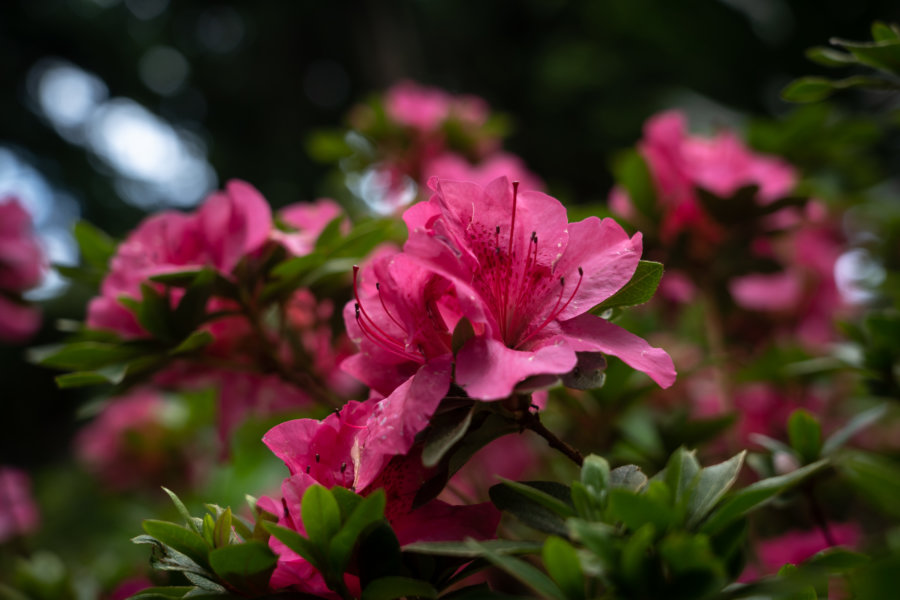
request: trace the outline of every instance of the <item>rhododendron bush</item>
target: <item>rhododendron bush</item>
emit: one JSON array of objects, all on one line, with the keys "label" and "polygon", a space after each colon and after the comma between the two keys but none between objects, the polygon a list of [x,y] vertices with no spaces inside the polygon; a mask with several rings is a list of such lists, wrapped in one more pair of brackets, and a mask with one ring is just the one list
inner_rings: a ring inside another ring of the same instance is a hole
[{"label": "rhododendron bush", "polygon": [[[483,99],[402,80],[351,110],[344,129],[314,134],[310,152],[334,167],[335,196],[274,207],[253,182],[231,177],[192,209],[150,213],[119,241],[83,220],[75,228],[82,263],[60,270],[88,290],[82,320],[56,323],[65,337],[28,348],[28,360],[52,373],[59,388],[84,392],[68,465],[32,473],[0,463],[0,599],[64,598],[442,598],[453,600],[523,597],[562,599],[890,598],[900,563],[900,476],[898,422],[900,339],[896,208],[878,196],[835,183],[849,166],[819,161],[806,142],[832,123],[814,108],[773,122],[704,130],[695,114],[672,108],[647,117],[642,136],[611,160],[617,183],[594,198],[573,198],[543,180],[503,146],[508,124]],[[40,328],[40,309],[28,293],[48,266],[25,209],[13,198],[0,202],[0,341],[21,345]],[[894,85],[900,62],[900,28],[876,23],[871,43],[839,42],[850,54],[820,49],[810,55],[823,63],[874,68],[873,77],[836,81],[808,77],[786,88],[786,98],[803,102],[846,87]],[[61,550],[44,531],[66,531]],[[66,544],[77,547],[78,563],[64,561]]]}]

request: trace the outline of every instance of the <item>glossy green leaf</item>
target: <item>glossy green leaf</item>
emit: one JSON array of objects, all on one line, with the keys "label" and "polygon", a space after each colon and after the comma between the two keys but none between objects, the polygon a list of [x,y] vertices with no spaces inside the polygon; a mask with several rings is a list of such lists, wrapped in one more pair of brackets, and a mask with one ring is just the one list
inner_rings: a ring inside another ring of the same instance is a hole
[{"label": "glossy green leaf", "polygon": [[674,495],[675,503],[685,507],[695,484],[695,479],[700,472],[700,465],[696,458],[694,451],[689,451],[680,446],[671,456],[663,473],[665,482]]},{"label": "glossy green leaf", "polygon": [[467,558],[477,558],[482,556],[485,548],[498,554],[533,554],[541,551],[542,545],[538,542],[506,540],[499,539],[497,540],[486,540],[480,543],[478,547],[474,547],[466,542],[449,541],[445,542],[415,542],[402,547],[403,552],[408,552],[431,555]]},{"label": "glossy green leaf", "polygon": [[230,543],[232,534],[232,513],[230,508],[226,508],[216,520],[213,534],[214,544],[215,548],[220,548],[226,546]]},{"label": "glossy green leaf", "polygon": [[218,548],[209,553],[209,563],[214,572],[233,588],[239,590],[245,594],[253,594],[262,595],[268,591],[268,584],[277,562],[277,556],[269,549],[268,545],[257,541],[252,541],[244,543],[226,546]]},{"label": "glossy green leaf", "polygon": [[114,364],[125,362],[146,352],[146,348],[139,345],[131,344],[106,343],[90,341],[67,344],[50,348],[42,348],[31,353],[30,357],[44,366],[75,371],[87,371],[94,370]]},{"label": "glossy green leaf", "polygon": [[856,64],[857,60],[850,54],[826,47],[813,47],[806,50],[806,56],[812,61],[825,66],[834,67]]},{"label": "glossy green leaf", "polygon": [[714,534],[732,522],[764,504],[774,497],[819,471],[830,463],[826,459],[805,466],[786,474],[758,481],[725,497],[716,509],[702,526],[700,530],[705,533]]},{"label": "glossy green leaf", "polygon": [[831,43],[843,47],[849,51],[862,63],[877,69],[881,69],[895,74],[900,73],[900,39],[896,38],[873,42],[856,42],[832,37]]},{"label": "glossy green leaf", "polygon": [[188,592],[194,588],[191,586],[167,586],[165,587],[152,587],[144,589],[131,596],[129,600],[151,600],[175,598],[182,598]]},{"label": "glossy green leaf", "polygon": [[871,28],[873,40],[877,42],[896,40],[900,40],[900,28],[896,25],[889,25],[880,21],[874,21]]},{"label": "glossy green leaf", "polygon": [[652,481],[643,493],[637,493],[620,488],[610,489],[609,496],[608,513],[611,520],[620,521],[633,531],[637,531],[648,523],[652,524],[656,530],[663,531],[676,524],[679,520],[679,514],[671,504],[671,496],[664,482],[660,481]]},{"label": "glossy green leaf", "polygon": [[135,313],[137,320],[145,330],[157,338],[164,341],[172,340],[174,336],[171,321],[172,312],[167,294],[161,293],[152,286],[146,283],[141,283],[141,290],[142,297]]},{"label": "glossy green leaf", "polygon": [[609,487],[611,474],[609,464],[603,457],[592,454],[584,458],[581,469],[580,476],[580,480],[591,494],[593,494],[598,500],[602,499],[603,495]]},{"label": "glossy green leaf", "polygon": [[297,532],[280,526],[273,522],[269,521],[262,521],[263,528],[273,536],[310,563],[316,568],[320,570],[321,562],[319,559],[319,549],[308,539],[304,537]]},{"label": "glossy green leaf", "polygon": [[781,98],[787,101],[800,103],[813,102],[825,99],[833,93],[834,89],[831,80],[821,77],[808,76],[797,79],[793,81],[781,91]]},{"label": "glossy green leaf", "polygon": [[106,270],[109,262],[116,250],[116,242],[106,234],[86,221],[80,221],[73,227],[73,234],[78,245],[83,261],[92,267],[102,271]]},{"label": "glossy green leaf", "polygon": [[543,529],[553,534],[560,529],[560,525],[565,518],[575,516],[574,508],[571,503],[571,494],[567,487],[553,482],[517,482],[500,478],[503,483],[490,489],[490,496],[495,505],[502,510],[506,510],[530,525],[539,529],[534,523],[542,523],[551,524],[552,530]]},{"label": "glossy green leaf", "polygon": [[341,521],[345,522],[362,501],[363,497],[346,488],[339,486],[335,486],[330,490],[339,507],[341,516]]},{"label": "glossy green leaf", "polygon": [[169,496],[179,513],[185,521],[185,525],[200,535],[202,528],[202,521],[192,516],[185,505],[177,495],[171,490],[165,487],[162,487],[163,491]]},{"label": "glossy green leaf", "polygon": [[329,563],[334,572],[341,573],[345,571],[349,562],[358,539],[366,529],[383,520],[386,500],[383,490],[378,490],[362,500],[352,512],[338,531],[331,540],[328,549]]},{"label": "glossy green leaf", "polygon": [[544,566],[548,573],[564,593],[566,598],[573,600],[579,600],[585,598],[585,581],[579,558],[573,546],[563,539],[556,536],[549,536],[545,542],[542,554]]},{"label": "glossy green leaf", "polygon": [[592,310],[595,314],[612,308],[636,306],[648,302],[655,294],[664,272],[664,267],[662,263],[651,261],[641,260],[638,265],[631,279],[621,289],[598,305]]},{"label": "glossy green leaf", "polygon": [[330,491],[322,485],[314,484],[305,491],[301,503],[301,512],[303,524],[309,539],[315,546],[326,548],[328,543],[340,528],[341,523],[339,506]]},{"label": "glossy green leaf", "polygon": [[120,365],[114,365],[93,371],[82,371],[73,373],[69,373],[55,377],[55,381],[58,387],[62,389],[108,384],[116,385],[120,383],[124,380],[127,370],[127,365],[122,364]]},{"label": "glossy green leaf", "polygon": [[687,503],[687,528],[691,529],[704,519],[736,481],[744,462],[747,451],[742,452],[728,460],[713,466],[703,468],[697,476]]},{"label": "glossy green leaf", "polygon": [[789,416],[787,427],[791,446],[804,463],[810,463],[818,459],[822,448],[822,441],[821,426],[814,415],[805,409],[797,409]]},{"label": "glossy green leaf", "polygon": [[805,562],[803,566],[815,567],[824,569],[830,572],[840,572],[852,570],[870,563],[871,559],[864,554],[839,547],[834,547],[822,551],[816,554]]},{"label": "glossy green leaf", "polygon": [[422,464],[426,467],[432,467],[438,464],[446,454],[465,434],[470,426],[475,409],[474,405],[448,411],[434,416],[431,421],[422,452]]},{"label": "glossy green leaf", "polygon": [[437,590],[429,583],[421,580],[398,576],[390,576],[374,580],[368,584],[362,592],[362,600],[394,600],[400,598],[426,598],[431,599],[437,597]]},{"label": "glossy green leaf", "polygon": [[203,567],[208,565],[207,558],[209,547],[204,538],[194,531],[170,522],[154,520],[144,520],[142,524],[144,531],[164,544],[182,553]]},{"label": "glossy green leaf", "polygon": [[201,349],[215,341],[214,337],[209,331],[203,330],[199,330],[191,333],[174,348],[168,352],[170,356],[177,356],[194,352]]}]

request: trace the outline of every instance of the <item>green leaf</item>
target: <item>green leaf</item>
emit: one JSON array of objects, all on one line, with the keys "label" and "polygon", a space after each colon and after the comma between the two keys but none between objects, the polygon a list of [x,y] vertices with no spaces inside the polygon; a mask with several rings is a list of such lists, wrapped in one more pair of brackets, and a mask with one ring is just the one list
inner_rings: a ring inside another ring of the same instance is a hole
[{"label": "green leaf", "polygon": [[542,544],[535,542],[497,539],[499,540],[485,540],[476,548],[465,542],[450,541],[442,542],[413,542],[402,547],[403,552],[408,552],[421,554],[467,558],[476,558],[484,556],[482,549],[486,548],[498,554],[533,554],[539,552],[542,548]]},{"label": "green leaf", "polygon": [[431,599],[437,597],[437,590],[429,583],[421,580],[397,576],[389,576],[374,580],[367,585],[362,593],[362,600],[391,600],[410,597],[425,598]]},{"label": "green leaf", "polygon": [[44,348],[30,354],[42,366],[75,371],[91,371],[114,364],[124,362],[146,353],[146,348],[136,345],[132,345],[87,341],[68,344],[51,348]]},{"label": "green leaf", "polygon": [[822,469],[829,464],[829,460],[822,460],[817,462],[807,465],[787,474],[758,481],[725,497],[717,509],[710,516],[701,528],[702,532],[713,535],[735,520],[743,516],[799,482]]},{"label": "green leaf", "polygon": [[896,25],[892,26],[880,21],[873,22],[871,30],[873,39],[877,42],[885,41],[900,40],[900,30],[898,30]]},{"label": "green leaf", "polygon": [[317,569],[321,571],[321,562],[319,559],[318,547],[314,545],[306,538],[295,531],[282,527],[271,521],[262,521],[262,527],[273,536],[310,563]]},{"label": "green leaf", "polygon": [[871,559],[864,554],[852,551],[845,548],[838,547],[834,547],[822,551],[816,554],[804,563],[804,567],[813,567],[825,569],[829,572],[842,572],[852,570],[870,563]]},{"label": "green leaf", "polygon": [[858,433],[864,430],[881,419],[887,412],[889,405],[884,403],[855,415],[847,424],[834,432],[827,438],[822,446],[821,454],[826,457],[839,449]]},{"label": "green leaf", "polygon": [[361,496],[346,488],[340,486],[336,486],[331,489],[332,495],[335,499],[340,509],[341,521],[344,523],[363,500]]},{"label": "green leaf", "polygon": [[[571,501],[571,495],[567,487],[557,484],[553,485],[553,482],[518,482],[498,477],[504,486],[508,487],[520,496],[546,509],[563,518],[574,517],[575,513]],[[555,495],[541,489],[537,485],[546,488],[551,486],[558,491]]]},{"label": "green leaf", "polygon": [[563,591],[566,598],[577,600],[585,598],[585,581],[579,558],[573,546],[563,539],[556,536],[550,536],[545,542],[542,554],[544,565],[550,576]]},{"label": "green leaf", "polygon": [[163,491],[169,496],[179,513],[185,521],[187,526],[191,528],[196,533],[200,534],[202,530],[201,520],[193,517],[179,497],[172,491],[166,487],[162,487]]},{"label": "green leaf", "polygon": [[211,576],[208,570],[186,555],[163,543],[154,537],[147,535],[140,535],[132,538],[131,542],[137,544],[147,544],[153,546],[150,563],[153,568],[160,570],[177,571],[183,573],[191,573],[206,576]]},{"label": "green leaf", "polygon": [[276,566],[277,557],[269,548],[267,544],[256,541],[251,541],[246,543],[224,546],[210,552],[209,559],[210,565],[214,572],[232,587],[246,594],[264,595],[268,590],[269,579]]},{"label": "green leaf", "polygon": [[213,294],[214,283],[216,278],[216,272],[209,269],[200,272],[188,287],[178,303],[172,315],[173,325],[177,333],[184,334],[192,331],[200,325],[206,313],[208,303]]},{"label": "green leaf", "polygon": [[695,456],[695,452],[680,447],[672,454],[663,474],[666,483],[673,494],[676,505],[686,506],[690,494],[695,483],[695,479],[700,472],[700,465]]},{"label": "green leaf", "polygon": [[116,242],[106,234],[86,221],[79,221],[74,227],[73,234],[85,263],[102,271],[106,271],[109,262],[116,250]]},{"label": "green leaf", "polygon": [[834,45],[838,45],[848,50],[856,57],[859,62],[875,68],[887,71],[895,74],[900,73],[900,39],[897,38],[873,42],[856,42],[837,38],[833,38],[829,41]]},{"label": "green leaf", "polygon": [[805,409],[797,409],[789,417],[787,426],[790,443],[792,447],[805,464],[813,462],[819,458],[822,446],[821,426],[815,416]]},{"label": "green leaf", "polygon": [[84,371],[66,374],[55,377],[55,381],[58,387],[62,389],[107,384],[117,385],[123,381],[125,377],[127,369],[127,365],[114,365],[93,371]]},{"label": "green leaf", "polygon": [[686,525],[690,530],[706,517],[709,513],[736,481],[747,453],[746,450],[742,452],[728,460],[713,466],[703,468],[696,478],[696,483],[687,503],[687,511],[688,519]]},{"label": "green leaf", "polygon": [[203,330],[198,330],[191,333],[174,348],[167,353],[171,356],[178,356],[191,353],[203,348],[215,341],[214,337],[209,331]]},{"label": "green leaf", "polygon": [[142,524],[143,530],[152,537],[182,553],[201,566],[208,566],[207,556],[209,548],[205,540],[196,532],[171,522],[154,520],[144,520]]},{"label": "green leaf", "polygon": [[349,516],[341,528],[331,540],[328,549],[329,563],[335,573],[343,573],[346,569],[358,540],[365,530],[374,524],[383,521],[386,498],[383,490],[378,490],[362,500]]},{"label": "green leaf", "polygon": [[679,518],[675,508],[671,505],[670,494],[665,483],[661,481],[652,481],[644,493],[637,493],[621,488],[610,489],[609,495],[608,514],[612,520],[620,521],[633,531],[639,530],[647,523],[652,524],[655,530],[664,531],[678,522]]},{"label": "green leaf", "polygon": [[610,484],[610,480],[611,474],[609,464],[603,457],[592,454],[585,457],[583,462],[580,475],[580,480],[591,494],[595,496],[598,500],[602,500],[604,495]]},{"label": "green leaf", "polygon": [[471,423],[475,409],[474,405],[451,410],[437,415],[432,418],[429,431],[426,435],[422,456],[422,464],[426,467],[432,467],[438,464],[445,455],[466,433]]},{"label": "green leaf", "polygon": [[190,286],[200,275],[209,270],[205,269],[188,269],[184,270],[158,274],[148,277],[150,281],[168,286],[186,288]]},{"label": "green leaf", "polygon": [[822,77],[808,76],[793,80],[787,87],[782,90],[781,95],[782,99],[791,102],[804,103],[820,101],[826,98],[832,94],[834,90],[831,80]]},{"label": "green leaf", "polygon": [[805,55],[812,61],[825,66],[834,67],[857,64],[857,60],[850,54],[826,47],[814,47],[806,50]]},{"label": "green leaf", "polygon": [[141,289],[142,297],[135,313],[136,318],[145,330],[160,340],[168,341],[174,338],[170,321],[172,313],[167,294],[160,293],[152,286],[146,283],[141,283]]},{"label": "green leaf", "polygon": [[647,575],[646,565],[649,560],[650,552],[656,533],[653,525],[648,523],[636,531],[627,539],[621,553],[621,574],[636,587],[642,587],[646,584],[645,579]]},{"label": "green leaf", "polygon": [[480,549],[484,557],[494,565],[533,589],[543,598],[554,599],[565,599],[565,593],[546,575],[530,564],[503,554],[499,554],[483,546],[480,542],[470,540],[466,542],[475,549]]},{"label": "green leaf", "polygon": [[232,534],[232,513],[230,507],[229,507],[217,518],[214,529],[213,535],[214,543],[214,547],[219,548],[229,545]]},{"label": "green leaf", "polygon": [[664,265],[658,262],[641,260],[638,265],[630,281],[617,292],[599,304],[592,310],[595,314],[612,308],[636,306],[647,302],[653,297],[664,273]]},{"label": "green leaf", "polygon": [[305,491],[301,503],[301,510],[302,520],[309,540],[316,546],[324,549],[340,528],[340,508],[330,491],[322,485],[314,484]]},{"label": "green leaf", "polygon": [[634,465],[625,465],[614,469],[610,472],[609,481],[610,487],[623,488],[635,492],[639,491],[644,488],[647,484],[648,479],[638,466]]},{"label": "green leaf", "polygon": [[332,247],[336,245],[344,237],[341,232],[346,217],[340,215],[329,222],[322,231],[316,240],[315,249],[316,252],[327,252]]},{"label": "green leaf", "polygon": [[152,587],[141,590],[129,598],[129,600],[153,600],[158,599],[181,598],[188,592],[195,588],[192,586],[167,586],[165,587]]},{"label": "green leaf", "polygon": [[846,479],[866,497],[885,513],[896,517],[900,517],[900,466],[895,462],[887,458],[868,453],[853,451],[840,454],[837,460],[837,466]]}]

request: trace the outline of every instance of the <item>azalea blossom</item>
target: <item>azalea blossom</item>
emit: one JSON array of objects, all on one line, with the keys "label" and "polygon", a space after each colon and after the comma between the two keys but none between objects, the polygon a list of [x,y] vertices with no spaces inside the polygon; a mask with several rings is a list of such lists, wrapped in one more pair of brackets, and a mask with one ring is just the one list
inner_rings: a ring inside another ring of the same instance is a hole
[{"label": "azalea blossom", "polygon": [[31,492],[31,484],[29,476],[22,470],[12,467],[0,465],[0,545],[16,536],[26,535],[36,530],[40,521],[40,514]]},{"label": "azalea blossom", "polygon": [[[339,411],[322,420],[298,419],[277,425],[264,436],[263,441],[287,466],[291,475],[282,483],[282,502],[277,502],[270,498],[260,498],[260,506],[278,516],[280,526],[305,533],[301,517],[301,503],[304,492],[316,482],[329,488],[340,485],[364,496],[378,489],[384,490],[386,497],[385,516],[390,523],[401,545],[417,541],[436,541],[493,538],[500,514],[488,503],[470,506],[452,506],[439,500],[432,500],[414,508],[413,502],[421,487],[434,473],[422,465],[419,448],[383,420],[378,401],[371,400],[364,403],[350,402]],[[273,589],[289,588],[310,593],[329,595],[323,577],[308,563],[272,536],[270,546],[279,556],[278,565],[269,583]],[[350,588],[359,588],[350,581]]]},{"label": "azalea blossom", "polygon": [[486,101],[478,97],[469,95],[454,96],[439,88],[423,86],[411,81],[405,80],[394,85],[385,93],[385,111],[390,118],[398,123],[412,127],[423,133],[433,133],[448,119],[454,118],[464,124],[475,127],[481,127],[487,119],[489,111]]},{"label": "azalea blossom", "polygon": [[422,168],[423,184],[432,178],[475,182],[481,185],[486,185],[498,177],[505,176],[512,180],[519,181],[523,189],[541,190],[545,187],[538,176],[528,170],[523,160],[518,156],[505,152],[497,152],[489,155],[475,165],[461,155],[450,152],[446,152],[427,161]]},{"label": "azalea blossom", "polygon": [[[698,187],[722,197],[728,197],[744,186],[758,185],[758,201],[767,204],[790,193],[797,181],[796,171],[791,166],[779,158],[756,153],[747,148],[733,131],[723,130],[712,137],[688,136],[685,115],[676,111],[668,111],[657,115],[648,120],[644,129],[644,137],[638,147],[650,171],[657,196],[657,204],[662,213],[660,236],[664,243],[672,242],[679,233],[687,231],[712,243],[719,243],[726,234],[702,208],[696,191]],[[610,198],[610,206],[615,213],[627,218],[634,218],[635,210],[623,188],[615,188]]]},{"label": "azalea blossom", "polygon": [[268,204],[255,188],[244,182],[233,180],[226,185],[226,190],[211,195],[196,213],[191,214],[169,211],[152,216],[141,223],[118,248],[110,264],[110,271],[102,283],[100,296],[92,300],[88,307],[87,324],[94,328],[112,330],[127,338],[142,337],[146,334],[133,315],[118,299],[123,296],[137,299],[141,298],[141,285],[154,275],[212,266],[227,276],[232,271],[242,257],[258,251],[268,239],[272,228],[271,211]]},{"label": "azalea blossom", "polygon": [[30,215],[15,198],[8,198],[0,202],[0,341],[16,343],[27,341],[40,327],[41,315],[39,310],[23,301],[20,296],[24,292],[38,285],[42,280],[46,266],[46,257],[32,229],[32,221]]},{"label": "azalea blossom", "polygon": [[186,445],[187,414],[181,406],[169,400],[158,390],[146,387],[131,391],[128,395],[113,399],[94,420],[82,428],[75,440],[75,449],[79,459],[107,488],[117,491],[154,488],[163,484],[172,485],[176,482],[195,483],[202,466],[191,456],[195,453]]},{"label": "azalea blossom", "polygon": [[[572,371],[578,363],[580,353],[601,353],[617,356],[634,368],[646,373],[664,388],[672,384],[676,374],[670,357],[661,349],[651,347],[646,341],[588,311],[629,283],[641,257],[641,235],[629,237],[615,221],[593,217],[569,224],[564,207],[552,197],[536,191],[520,191],[503,176],[484,187],[468,182],[432,180],[431,185],[435,193],[429,201],[412,206],[403,216],[410,233],[403,253],[453,284],[459,315],[470,319],[475,333],[456,354],[455,380],[473,399],[496,400],[510,396],[519,384],[531,376],[560,376]],[[452,331],[456,323],[450,321],[447,330]]]}]

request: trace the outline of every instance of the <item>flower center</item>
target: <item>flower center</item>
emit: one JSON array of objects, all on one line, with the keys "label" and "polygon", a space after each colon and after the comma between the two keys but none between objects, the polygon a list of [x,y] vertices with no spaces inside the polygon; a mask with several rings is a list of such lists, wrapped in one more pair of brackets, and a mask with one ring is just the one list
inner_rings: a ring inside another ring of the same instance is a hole
[{"label": "flower center", "polygon": [[[474,277],[474,283],[491,308],[498,324],[501,339],[509,348],[519,348],[545,328],[567,308],[579,290],[583,277],[583,268],[578,269],[579,279],[568,292],[565,277],[556,278],[551,267],[539,261],[539,240],[536,231],[532,231],[522,257],[518,256],[515,240],[519,182],[513,181],[513,199],[508,238],[504,252],[501,241],[502,226],[498,225],[494,227],[493,236],[485,235],[484,228],[478,228],[474,223],[468,234],[470,244],[478,258],[479,268]],[[547,307],[555,295],[553,307],[547,313]],[[552,289],[558,284],[558,292]]]}]

